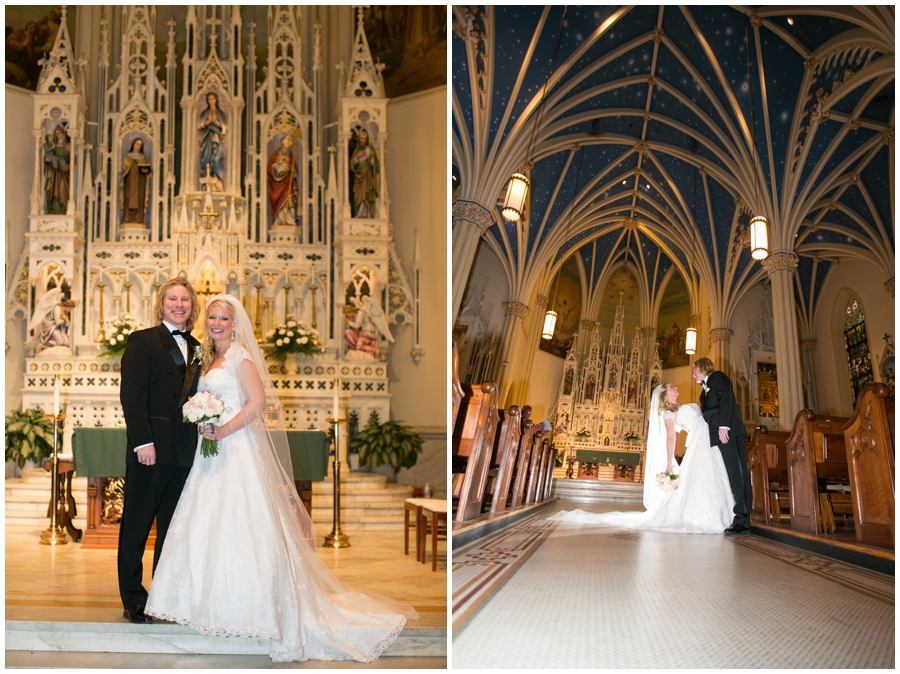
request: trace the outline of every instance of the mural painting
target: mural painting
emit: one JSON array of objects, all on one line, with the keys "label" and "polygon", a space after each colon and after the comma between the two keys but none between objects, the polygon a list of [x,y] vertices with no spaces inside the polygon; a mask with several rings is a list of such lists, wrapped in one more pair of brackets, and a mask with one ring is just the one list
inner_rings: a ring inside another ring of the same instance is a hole
[{"label": "mural painting", "polygon": [[[5,82],[32,91],[36,90],[41,67],[39,61],[52,50],[61,21],[61,12],[58,6],[35,5],[31,6],[14,6],[5,6],[6,32]],[[77,7],[68,6],[67,19],[70,30],[75,24]]]},{"label": "mural painting", "polygon": [[670,279],[663,295],[659,311],[657,325],[657,339],[659,346],[659,353],[663,369],[667,369],[686,366],[690,364],[690,356],[685,353],[685,331],[690,325],[690,300],[687,289],[681,276],[675,272]]},{"label": "mural painting", "polygon": [[549,340],[541,339],[539,349],[561,358],[565,357],[574,340],[574,336],[578,329],[582,308],[582,291],[581,278],[575,257],[569,257],[564,263],[550,287],[552,293],[551,297],[552,309],[556,311],[558,315],[556,327],[553,338]]}]

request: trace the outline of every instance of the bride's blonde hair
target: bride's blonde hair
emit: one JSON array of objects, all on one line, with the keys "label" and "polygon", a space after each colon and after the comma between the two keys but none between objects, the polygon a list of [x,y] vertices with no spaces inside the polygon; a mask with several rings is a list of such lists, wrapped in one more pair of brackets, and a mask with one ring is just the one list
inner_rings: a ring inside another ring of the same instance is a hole
[{"label": "bride's blonde hair", "polygon": [[667,392],[670,384],[666,382],[662,384],[662,388],[659,394],[659,415],[662,416],[665,411],[676,411],[679,406],[676,402],[675,404],[669,402]]}]

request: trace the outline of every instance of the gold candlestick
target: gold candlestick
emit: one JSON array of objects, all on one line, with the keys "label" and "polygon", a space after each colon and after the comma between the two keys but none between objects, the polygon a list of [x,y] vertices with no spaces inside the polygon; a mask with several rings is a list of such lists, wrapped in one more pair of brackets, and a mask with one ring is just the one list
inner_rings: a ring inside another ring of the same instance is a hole
[{"label": "gold candlestick", "polygon": [[132,286],[130,280],[125,284],[126,296],[126,313],[130,313],[130,290]]},{"label": "gold candlestick", "polygon": [[287,269],[286,270],[286,282],[284,286],[285,295],[284,314],[284,321],[286,324],[288,320],[289,308],[289,292],[290,288],[289,277]]},{"label": "gold candlestick", "polygon": [[68,543],[65,530],[58,523],[59,498],[58,455],[60,436],[60,426],[65,418],[66,414],[52,414],[47,416],[53,420],[54,430],[54,441],[53,452],[51,461],[52,465],[51,494],[51,517],[50,526],[41,535],[39,544],[48,545],[64,545]]},{"label": "gold candlestick", "polygon": [[312,301],[312,319],[311,324],[314,329],[317,327],[316,316],[316,305],[315,300],[317,288],[315,280],[315,276],[313,271],[311,287]]},{"label": "gold candlestick", "polygon": [[103,291],[106,285],[101,281],[98,286],[100,292],[99,301],[99,314],[100,326],[99,341],[104,342],[106,339],[104,323]]},{"label": "gold candlestick", "polygon": [[333,465],[333,530],[325,539],[325,546],[337,549],[350,547],[349,538],[342,531],[340,517],[340,477],[341,463],[339,459],[339,426],[347,420],[343,419],[330,419],[326,421],[333,426],[332,449],[334,454]]}]

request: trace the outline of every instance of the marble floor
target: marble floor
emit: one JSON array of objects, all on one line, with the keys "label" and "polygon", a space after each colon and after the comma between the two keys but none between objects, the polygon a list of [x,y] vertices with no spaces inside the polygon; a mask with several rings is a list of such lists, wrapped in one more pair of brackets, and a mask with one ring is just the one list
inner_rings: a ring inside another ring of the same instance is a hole
[{"label": "marble floor", "polygon": [[504,531],[453,551],[453,669],[484,668],[893,668],[895,655],[894,577],[793,549],[755,536],[731,538],[720,535],[688,535],[633,531],[590,525],[547,522],[545,518],[558,510],[582,509],[597,512],[643,509],[625,504],[559,501],[554,507]]},{"label": "marble floor", "polygon": [[[5,605],[8,636],[12,622],[94,623],[130,625],[123,619],[116,578],[116,550],[84,550],[81,545],[47,546],[39,544],[41,530],[34,527],[7,525],[5,532]],[[447,583],[446,542],[439,543],[438,570],[433,572],[429,553],[428,564],[415,563],[415,555],[403,556],[403,532],[355,532],[344,527],[352,547],[338,550],[319,547],[319,556],[345,585],[412,604],[421,616],[420,621],[410,621],[407,627],[411,634],[427,634],[432,639],[447,628]],[[86,647],[75,653],[65,653],[62,661],[59,652],[6,651],[6,666],[33,667],[140,668],[149,666],[186,668],[327,667],[336,663],[313,662],[275,665],[266,655],[206,655],[92,652]],[[369,666],[395,668],[446,668],[445,649],[420,657],[385,657]],[[147,552],[144,559],[145,587],[149,584],[153,552]],[[330,526],[317,527],[320,543],[331,530]],[[338,663],[344,668],[355,663]]]}]

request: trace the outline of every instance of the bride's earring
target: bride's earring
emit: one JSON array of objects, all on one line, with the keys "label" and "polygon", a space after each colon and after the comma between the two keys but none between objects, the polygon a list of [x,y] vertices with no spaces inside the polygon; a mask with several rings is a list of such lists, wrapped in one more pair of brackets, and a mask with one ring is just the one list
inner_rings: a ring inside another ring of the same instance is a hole
[{"label": "bride's earring", "polygon": [[231,339],[233,342],[235,338],[235,334],[234,329],[231,334]]}]

